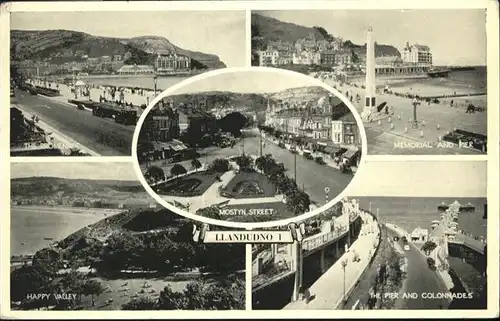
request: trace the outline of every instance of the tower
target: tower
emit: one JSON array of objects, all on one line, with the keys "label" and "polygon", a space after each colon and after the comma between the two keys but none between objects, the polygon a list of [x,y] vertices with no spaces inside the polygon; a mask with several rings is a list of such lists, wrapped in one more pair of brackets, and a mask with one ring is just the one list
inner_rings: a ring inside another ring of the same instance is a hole
[{"label": "tower", "polygon": [[366,71],[365,94],[365,103],[362,115],[363,120],[370,120],[372,115],[376,113],[376,102],[375,79],[375,50],[373,37],[372,32],[373,32],[371,26],[367,32],[366,55]]}]

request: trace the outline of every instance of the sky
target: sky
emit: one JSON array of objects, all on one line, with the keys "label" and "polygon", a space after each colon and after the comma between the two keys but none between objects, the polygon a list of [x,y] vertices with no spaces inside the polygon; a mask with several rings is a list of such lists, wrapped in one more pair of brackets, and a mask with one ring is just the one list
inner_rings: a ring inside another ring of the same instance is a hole
[{"label": "sky", "polygon": [[403,161],[375,162],[366,162],[359,175],[353,183],[352,190],[349,191],[350,196],[365,196],[382,197],[386,196],[401,197],[487,197],[487,162],[483,161]]},{"label": "sky", "polygon": [[63,163],[55,162],[44,162],[42,163],[15,163],[11,164],[11,178],[34,177],[44,176],[64,178],[75,179],[115,180],[138,181],[135,171],[131,163],[123,163],[115,162],[111,163],[95,162],[67,162]]},{"label": "sky", "polygon": [[117,37],[126,38],[149,35],[162,36],[166,38],[174,44],[184,49],[217,55],[229,67],[245,66],[246,35],[245,11],[183,11],[182,13],[174,11],[162,12],[16,12],[11,14],[11,29],[34,30],[64,29],[84,32],[97,36]]},{"label": "sky", "polygon": [[401,51],[407,42],[423,44],[429,46],[433,55],[434,65],[486,65],[486,10],[474,9],[451,10],[447,9],[435,10],[362,10],[282,11],[254,11],[257,13],[283,21],[309,27],[320,26],[336,37],[341,37],[345,40],[350,40],[354,43],[363,45],[366,41],[366,31],[371,25],[374,39],[377,43],[393,45]]},{"label": "sky", "polygon": [[316,84],[306,80],[302,77],[292,77],[279,72],[277,69],[269,69],[266,71],[243,71],[229,72],[207,77],[182,86],[182,87],[171,94],[181,94],[201,92],[212,91],[227,91],[239,93],[269,93],[278,92],[286,89],[307,86],[318,86]]}]

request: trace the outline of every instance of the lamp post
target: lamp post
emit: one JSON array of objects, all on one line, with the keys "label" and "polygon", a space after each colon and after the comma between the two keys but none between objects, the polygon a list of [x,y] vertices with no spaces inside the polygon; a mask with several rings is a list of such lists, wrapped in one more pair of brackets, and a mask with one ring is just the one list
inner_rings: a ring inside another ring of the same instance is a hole
[{"label": "lamp post", "polygon": [[294,156],[294,178],[296,184],[297,182],[297,154],[295,151]]},{"label": "lamp post", "polygon": [[420,103],[416,98],[414,98],[412,103],[413,107],[413,119],[412,128],[414,129],[418,129],[417,112],[417,106],[421,104]]},{"label": "lamp post", "polygon": [[[260,129],[259,129],[260,145],[260,156],[262,156],[263,152],[263,144],[262,137],[262,133],[261,129]],[[258,127],[260,128],[260,126]]]},{"label": "lamp post", "polygon": [[343,273],[343,296],[342,301],[344,305],[346,301],[346,289],[345,278],[345,274],[347,263],[348,265],[347,259],[345,259],[341,261]]},{"label": "lamp post", "polygon": [[157,92],[157,85],[158,77],[156,73],[155,73],[153,77],[154,85],[154,95],[156,98]]}]

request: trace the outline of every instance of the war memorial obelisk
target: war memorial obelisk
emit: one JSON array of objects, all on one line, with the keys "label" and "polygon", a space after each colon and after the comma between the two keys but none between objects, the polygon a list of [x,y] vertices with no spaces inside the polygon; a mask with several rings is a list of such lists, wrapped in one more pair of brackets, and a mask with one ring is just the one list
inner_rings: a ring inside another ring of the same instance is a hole
[{"label": "war memorial obelisk", "polygon": [[373,37],[372,33],[373,31],[370,26],[367,32],[366,49],[366,70],[365,93],[365,103],[361,117],[362,117],[363,121],[371,121],[373,116],[377,113],[375,82],[375,50]]}]

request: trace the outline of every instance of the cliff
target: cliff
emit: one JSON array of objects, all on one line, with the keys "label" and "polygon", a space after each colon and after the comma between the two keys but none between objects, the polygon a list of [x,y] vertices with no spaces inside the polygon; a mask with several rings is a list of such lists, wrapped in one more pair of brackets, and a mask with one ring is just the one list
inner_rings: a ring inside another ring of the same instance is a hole
[{"label": "cliff", "polygon": [[[129,51],[133,56],[130,62],[140,64],[152,64],[157,53],[167,53],[190,56],[194,60],[210,68],[223,68],[227,66],[216,55],[196,52],[181,48],[173,44],[166,38],[155,36],[146,36],[130,38],[117,38],[96,36],[81,32],[66,30],[51,30],[35,31],[11,30],[11,45],[13,49],[13,53],[17,60],[29,59],[38,60],[46,60],[57,64],[72,60],[77,61],[82,59],[74,56],[75,51],[81,51],[90,57],[122,55]],[[60,54],[65,50],[73,52],[73,55],[64,56]]]}]

